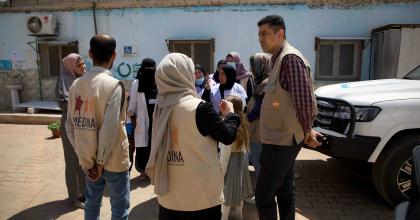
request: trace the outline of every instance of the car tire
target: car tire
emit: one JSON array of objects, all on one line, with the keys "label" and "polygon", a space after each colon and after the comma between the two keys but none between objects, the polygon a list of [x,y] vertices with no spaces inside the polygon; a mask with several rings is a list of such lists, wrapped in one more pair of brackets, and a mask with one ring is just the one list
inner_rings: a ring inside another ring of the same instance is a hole
[{"label": "car tire", "polygon": [[420,146],[420,135],[411,134],[400,137],[390,143],[385,152],[382,152],[380,156],[373,166],[372,175],[372,179],[375,186],[380,195],[389,203],[392,205],[396,205],[403,201],[408,200],[409,187],[411,183],[411,178],[412,156],[412,152],[415,146]]}]

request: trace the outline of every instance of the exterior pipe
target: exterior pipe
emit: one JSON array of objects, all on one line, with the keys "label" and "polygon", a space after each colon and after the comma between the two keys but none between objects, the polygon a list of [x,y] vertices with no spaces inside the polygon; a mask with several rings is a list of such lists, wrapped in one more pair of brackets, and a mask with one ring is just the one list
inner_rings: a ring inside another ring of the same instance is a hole
[{"label": "exterior pipe", "polygon": [[93,17],[95,30],[95,35],[97,35],[97,26],[96,19],[96,15],[95,11],[97,3],[96,2],[95,0],[93,3],[92,9],[93,13]]}]

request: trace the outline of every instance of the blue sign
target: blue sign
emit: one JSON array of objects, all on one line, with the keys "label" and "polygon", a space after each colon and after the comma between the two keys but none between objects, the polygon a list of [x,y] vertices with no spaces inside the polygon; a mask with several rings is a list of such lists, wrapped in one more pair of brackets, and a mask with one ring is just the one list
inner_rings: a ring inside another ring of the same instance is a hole
[{"label": "blue sign", "polygon": [[12,64],[11,60],[0,60],[0,70],[12,70]]},{"label": "blue sign", "polygon": [[131,55],[133,51],[132,52],[132,47],[130,46],[124,46],[124,54],[127,55]]}]

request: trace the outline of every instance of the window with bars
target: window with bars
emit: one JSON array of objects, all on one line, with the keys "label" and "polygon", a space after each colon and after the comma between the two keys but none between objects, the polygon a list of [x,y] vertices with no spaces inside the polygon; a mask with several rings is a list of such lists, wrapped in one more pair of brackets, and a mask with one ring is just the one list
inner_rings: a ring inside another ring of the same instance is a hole
[{"label": "window with bars", "polygon": [[175,52],[182,53],[188,56],[193,60],[194,64],[199,64],[203,66],[205,70],[209,73],[213,73],[214,53],[214,38],[209,40],[169,40],[169,48],[170,52]]},{"label": "window with bars", "polygon": [[322,81],[355,81],[360,79],[361,60],[362,42],[364,41],[358,40],[324,40],[320,39],[317,46],[316,55],[316,70],[315,79]]},{"label": "window with bars", "polygon": [[43,78],[54,77],[59,76],[60,72],[60,68],[62,61],[62,59],[71,53],[78,53],[78,48],[77,43],[63,44],[50,44],[46,43],[44,44],[39,44],[40,58],[41,70]]}]

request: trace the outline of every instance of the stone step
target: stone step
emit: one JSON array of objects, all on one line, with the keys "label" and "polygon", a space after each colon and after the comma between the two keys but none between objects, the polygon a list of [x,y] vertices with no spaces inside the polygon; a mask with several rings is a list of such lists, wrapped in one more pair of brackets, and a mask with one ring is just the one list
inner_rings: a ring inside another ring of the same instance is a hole
[{"label": "stone step", "polygon": [[47,125],[52,122],[58,121],[58,123],[61,119],[61,114],[50,113],[48,114],[34,113],[36,114],[20,113],[0,113],[0,123],[5,124],[30,124]]}]

